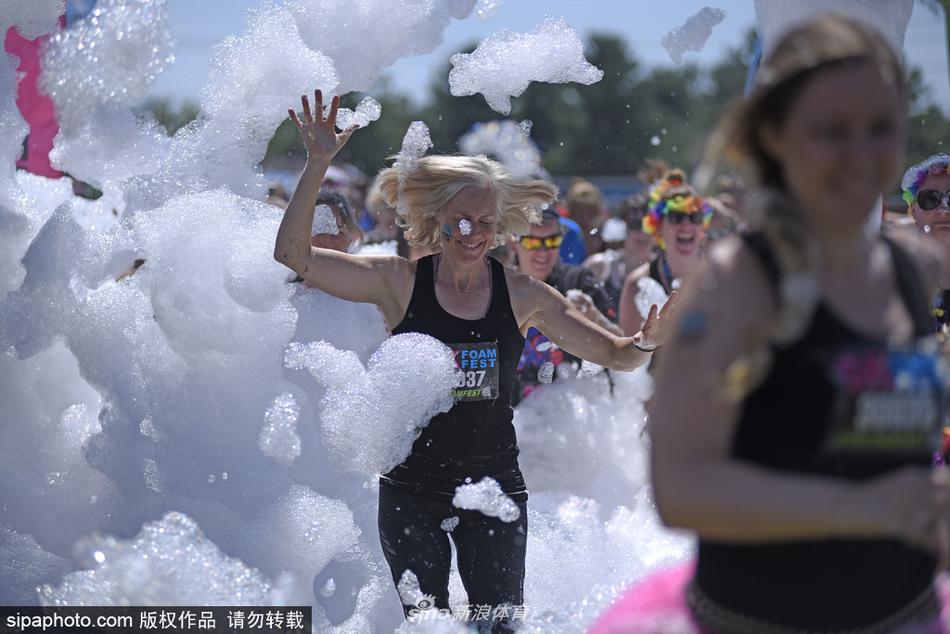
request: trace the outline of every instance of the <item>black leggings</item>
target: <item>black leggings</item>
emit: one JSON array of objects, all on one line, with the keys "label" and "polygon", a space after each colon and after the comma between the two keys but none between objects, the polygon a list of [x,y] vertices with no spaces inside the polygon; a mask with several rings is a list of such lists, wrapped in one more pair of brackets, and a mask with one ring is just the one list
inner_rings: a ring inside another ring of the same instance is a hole
[{"label": "black leggings", "polygon": [[[527,530],[527,501],[515,501],[520,510],[520,516],[516,521],[508,522],[473,511],[459,509],[453,506],[449,497],[441,501],[433,495],[423,496],[396,487],[380,480],[378,523],[381,544],[397,588],[404,571],[410,570],[417,576],[421,592],[435,597],[435,608],[450,609],[448,588],[451,560],[450,534],[456,548],[459,574],[468,596],[470,618],[479,622],[479,631],[511,632],[512,619],[492,617],[506,613],[494,611],[496,606],[522,606]],[[443,521],[456,516],[460,522],[450,533],[441,527]],[[482,607],[481,618],[476,617],[478,606],[491,606],[491,616],[486,618]],[[408,619],[412,605],[403,605],[404,612]]]}]

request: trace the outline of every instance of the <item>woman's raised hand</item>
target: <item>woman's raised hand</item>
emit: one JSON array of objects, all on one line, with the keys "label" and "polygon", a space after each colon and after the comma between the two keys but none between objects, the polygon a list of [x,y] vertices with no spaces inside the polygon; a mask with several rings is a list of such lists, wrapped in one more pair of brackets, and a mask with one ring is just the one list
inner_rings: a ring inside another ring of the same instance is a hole
[{"label": "woman's raised hand", "polygon": [[352,134],[359,126],[353,126],[341,133],[336,133],[336,121],[339,104],[339,96],[333,96],[329,111],[324,118],[323,98],[321,90],[315,90],[314,97],[314,110],[311,109],[307,94],[301,97],[303,121],[292,108],[288,110],[291,119],[295,124],[301,135],[310,160],[319,160],[329,162],[342,148]]},{"label": "woman's raised hand", "polygon": [[657,304],[652,305],[648,315],[640,331],[634,335],[634,339],[637,344],[649,349],[654,348],[666,342],[673,314],[679,301],[679,291],[673,290],[670,295],[664,307],[658,310]]}]

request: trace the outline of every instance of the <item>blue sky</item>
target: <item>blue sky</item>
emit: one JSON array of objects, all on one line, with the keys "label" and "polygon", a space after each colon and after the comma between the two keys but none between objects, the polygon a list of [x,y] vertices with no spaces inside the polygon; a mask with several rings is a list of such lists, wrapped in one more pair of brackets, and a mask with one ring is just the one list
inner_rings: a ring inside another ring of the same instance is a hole
[{"label": "blue sky", "polygon": [[[727,18],[716,27],[701,54],[688,53],[683,60],[710,63],[718,59],[724,51],[738,43],[755,20],[752,0],[503,0],[494,16],[483,20],[475,17],[453,22],[446,30],[443,44],[430,54],[401,59],[387,71],[393,87],[417,101],[423,100],[434,71],[468,42],[483,39],[499,29],[506,28],[516,31],[531,31],[545,15],[563,17],[583,38],[594,32],[615,34],[624,38],[639,60],[648,66],[674,65],[659,40],[667,33],[706,5],[727,11]],[[154,84],[152,94],[196,101],[207,78],[209,48],[228,35],[242,33],[245,10],[261,0],[168,0],[172,31],[177,41],[176,61]],[[917,0],[905,40],[904,57],[911,65],[922,67],[932,100],[950,114],[950,82],[948,70],[946,36],[943,19]]]}]

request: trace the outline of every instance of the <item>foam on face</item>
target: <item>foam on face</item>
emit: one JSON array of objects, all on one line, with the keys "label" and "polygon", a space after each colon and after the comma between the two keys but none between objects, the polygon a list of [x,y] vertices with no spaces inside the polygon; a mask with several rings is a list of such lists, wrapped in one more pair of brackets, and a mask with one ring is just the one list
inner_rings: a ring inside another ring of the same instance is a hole
[{"label": "foam on face", "polygon": [[541,164],[541,156],[537,147],[529,137],[530,125],[518,124],[512,121],[493,121],[486,123],[479,123],[459,139],[459,147],[465,154],[483,154],[497,156],[514,178],[526,178],[536,174]]},{"label": "foam on face", "polygon": [[458,223],[459,229],[461,235],[466,236],[471,234],[472,228],[471,222],[465,219],[461,219]]},{"label": "foam on face", "polygon": [[674,29],[664,36],[661,43],[675,63],[679,64],[685,52],[689,51],[700,52],[712,33],[712,29],[726,18],[726,14],[724,10],[705,7],[686,20],[684,24]]},{"label": "foam on face", "polygon": [[292,463],[301,453],[300,438],[296,431],[296,427],[299,416],[299,408],[292,393],[284,393],[277,397],[265,413],[265,424],[261,431],[258,442],[261,450],[264,454],[286,464]]},{"label": "foam on face", "polygon": [[595,83],[603,77],[603,72],[587,62],[584,56],[582,43],[576,32],[561,18],[546,17],[531,33],[518,33],[505,29],[497,32],[486,39],[470,54],[457,53],[450,60],[453,67],[449,75],[450,93],[455,96],[466,96],[482,92],[490,108],[506,116],[511,110],[510,99],[523,93],[532,81],[555,83],[575,82],[588,85]]},{"label": "foam on face", "polygon": [[516,521],[520,516],[520,510],[513,500],[503,492],[498,482],[492,478],[486,477],[476,483],[457,486],[452,502],[455,507],[468,510],[476,510],[488,516],[497,517],[506,522]]}]

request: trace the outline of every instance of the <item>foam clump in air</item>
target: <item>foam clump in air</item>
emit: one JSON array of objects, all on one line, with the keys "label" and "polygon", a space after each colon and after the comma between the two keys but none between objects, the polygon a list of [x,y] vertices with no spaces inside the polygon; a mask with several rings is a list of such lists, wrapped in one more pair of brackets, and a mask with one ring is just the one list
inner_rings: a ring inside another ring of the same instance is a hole
[{"label": "foam clump in air", "polygon": [[368,476],[387,472],[400,463],[410,454],[412,444],[432,416],[450,409],[454,401],[450,393],[455,383],[455,361],[451,350],[436,339],[421,334],[407,333],[394,336],[383,342],[364,367],[354,352],[338,350],[323,341],[305,345],[293,342],[285,353],[285,364],[292,369],[307,369],[327,390],[322,402],[320,415],[324,442],[337,463],[346,469]]},{"label": "foam clump in air", "polygon": [[453,531],[458,525],[461,519],[457,516],[453,516],[448,518],[447,518],[441,522],[440,527],[443,531],[449,532]]},{"label": "foam clump in air", "polygon": [[724,10],[705,7],[686,20],[684,24],[674,29],[664,36],[661,43],[675,63],[679,64],[682,60],[683,55],[688,51],[699,52],[703,47],[712,33],[712,29],[726,18],[726,14]]},{"label": "foam clump in air", "polygon": [[539,368],[538,372],[537,379],[540,384],[548,384],[552,383],[555,367],[553,363],[549,361],[545,361]]},{"label": "foam clump in air", "polygon": [[371,97],[365,97],[357,106],[355,111],[345,108],[339,108],[336,123],[336,127],[341,130],[346,130],[353,126],[366,127],[370,123],[379,119],[381,115],[381,104],[375,99]]},{"label": "foam clump in air", "polygon": [[154,79],[174,60],[172,36],[167,26],[168,16],[165,0],[138,0],[131,2],[116,0],[100,0],[90,14],[67,29],[56,32],[50,39],[43,60],[42,86],[55,103],[59,123],[68,134],[86,119],[99,104],[114,104],[131,105],[144,98]]},{"label": "foam clump in air", "polygon": [[505,522],[511,522],[517,520],[520,516],[520,510],[513,500],[504,493],[497,481],[489,477],[485,477],[478,482],[471,484],[464,484],[457,487],[452,503],[455,507],[468,510],[476,510],[486,515],[499,518]]},{"label": "foam clump in air", "polygon": [[[423,121],[412,121],[403,139],[400,151],[394,160],[393,167],[397,170],[399,178],[399,191],[401,192],[407,176],[415,167],[418,160],[423,157],[428,149],[434,147],[428,126]],[[404,216],[408,211],[400,194],[397,200],[396,214]]]},{"label": "foam clump in air", "polygon": [[293,394],[285,393],[277,397],[265,413],[265,424],[259,436],[259,447],[264,454],[275,459],[284,464],[290,464],[301,454],[301,440],[297,432],[296,427],[300,411]]},{"label": "foam clump in air", "polygon": [[135,538],[125,541],[107,536],[95,536],[84,541],[77,547],[83,564],[91,568],[67,574],[58,586],[44,585],[38,589],[42,604],[55,606],[122,605],[225,605],[237,602],[249,605],[280,605],[284,601],[276,587],[257,570],[248,567],[239,560],[226,556],[203,533],[195,521],[183,513],[170,512],[160,520],[146,523]]},{"label": "foam clump in air", "polygon": [[315,207],[314,217],[312,225],[312,235],[322,234],[337,235],[340,231],[333,211],[327,204],[320,204]]},{"label": "foam clump in air", "polygon": [[5,34],[10,27],[15,27],[21,36],[31,40],[57,29],[59,17],[65,13],[65,0],[31,0],[29,1],[12,1],[0,3],[0,33]]},{"label": "foam clump in air", "polygon": [[541,164],[541,156],[537,147],[530,138],[530,125],[525,125],[526,121],[519,124],[512,121],[492,121],[485,123],[476,123],[472,130],[461,137],[459,141],[459,147],[465,154],[483,154],[495,156],[508,170],[514,178],[527,178],[537,174]]},{"label": "foam clump in air", "polygon": [[428,126],[423,121],[414,121],[410,125],[403,139],[400,151],[395,159],[394,166],[404,172],[413,169],[417,161],[424,156],[427,150],[433,147],[433,144]]},{"label": "foam clump in air", "polygon": [[505,29],[488,37],[471,54],[457,53],[449,59],[454,68],[449,73],[450,93],[455,96],[465,96],[482,93],[491,109],[507,116],[511,110],[510,98],[521,95],[531,82],[563,83],[574,82],[589,85],[601,80],[604,72],[586,61],[581,40],[563,18],[546,17],[533,32],[524,34]]},{"label": "foam clump in air", "polygon": [[364,0],[292,0],[286,4],[297,23],[303,41],[312,49],[321,51],[333,60],[340,77],[339,94],[367,90],[373,86],[380,71],[402,57],[424,54],[433,50],[443,42],[443,33],[453,19],[464,19],[472,13],[477,0],[453,0],[442,2],[387,3]]}]

